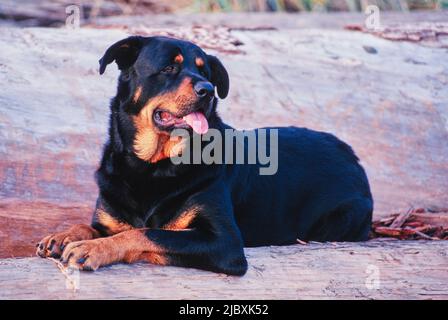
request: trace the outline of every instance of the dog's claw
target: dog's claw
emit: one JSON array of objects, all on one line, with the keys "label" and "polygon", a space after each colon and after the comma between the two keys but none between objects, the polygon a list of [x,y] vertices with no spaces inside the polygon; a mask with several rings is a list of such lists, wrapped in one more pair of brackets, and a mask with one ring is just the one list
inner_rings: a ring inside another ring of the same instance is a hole
[{"label": "dog's claw", "polygon": [[92,239],[96,235],[96,231],[92,228],[86,225],[76,225],[63,232],[55,233],[44,238],[38,243],[36,252],[38,256],[43,257],[48,257],[57,258],[62,257],[62,254],[67,245],[73,242],[84,240]]},{"label": "dog's claw", "polygon": [[77,261],[78,264],[82,264],[86,261],[87,257],[81,257],[83,258],[79,258]]},{"label": "dog's claw", "polygon": [[50,243],[47,249],[48,251],[52,251],[54,245],[56,241],[57,240],[53,239],[50,241]]},{"label": "dog's claw", "polygon": [[69,255],[62,260],[62,263],[65,265],[67,265],[70,259],[73,255],[73,253],[70,253]]}]

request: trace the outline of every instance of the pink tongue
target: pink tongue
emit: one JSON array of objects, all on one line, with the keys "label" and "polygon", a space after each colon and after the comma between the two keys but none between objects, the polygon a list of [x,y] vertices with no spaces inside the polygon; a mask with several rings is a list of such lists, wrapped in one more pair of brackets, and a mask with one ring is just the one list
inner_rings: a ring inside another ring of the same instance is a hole
[{"label": "pink tongue", "polygon": [[209,126],[207,120],[204,115],[200,112],[193,112],[183,117],[183,120],[190,126],[191,126],[194,131],[198,134],[205,134],[208,130]]}]

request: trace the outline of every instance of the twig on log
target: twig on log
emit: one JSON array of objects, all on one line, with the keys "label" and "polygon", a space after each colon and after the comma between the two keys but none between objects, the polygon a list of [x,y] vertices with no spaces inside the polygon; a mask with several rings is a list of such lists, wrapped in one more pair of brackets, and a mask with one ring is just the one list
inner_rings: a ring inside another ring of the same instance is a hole
[{"label": "twig on log", "polygon": [[390,217],[384,218],[379,220],[380,223],[389,225],[391,223],[395,220],[398,215],[399,214],[395,214]]},{"label": "twig on log", "polygon": [[407,236],[413,235],[416,233],[411,229],[396,228],[386,227],[377,227],[375,230],[376,233],[382,235],[393,237],[401,238],[405,238]]},{"label": "twig on log", "polygon": [[76,282],[72,276],[71,277],[72,273],[68,272],[69,268],[65,267],[59,260],[52,258],[46,258],[54,262],[63,275],[66,279],[66,286],[74,292],[76,292],[78,288],[78,286]]},{"label": "twig on log", "polygon": [[419,230],[405,228],[404,230],[409,230],[415,234],[416,235],[424,239],[429,240],[440,240],[439,238],[433,237],[427,235],[422,232],[418,231]]},{"label": "twig on log", "polygon": [[440,211],[442,212],[434,213],[412,213],[411,217],[408,219],[411,221],[420,221],[427,224],[443,226],[444,227],[448,227],[448,211]]},{"label": "twig on log", "polygon": [[413,228],[418,228],[426,225],[423,222],[419,221],[405,221],[407,222],[403,225],[406,226]]},{"label": "twig on log", "polygon": [[407,210],[407,211],[400,214],[397,217],[391,224],[390,227],[393,228],[400,228],[406,221],[409,217],[411,213],[412,213],[414,208],[412,207]]}]

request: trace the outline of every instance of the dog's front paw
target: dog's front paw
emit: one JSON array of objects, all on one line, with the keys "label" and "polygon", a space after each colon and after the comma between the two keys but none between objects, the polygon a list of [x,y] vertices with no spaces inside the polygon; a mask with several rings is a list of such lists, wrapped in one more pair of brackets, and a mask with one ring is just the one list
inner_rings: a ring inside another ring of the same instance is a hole
[{"label": "dog's front paw", "polygon": [[99,235],[97,231],[91,227],[86,225],[75,225],[66,231],[53,234],[43,238],[37,245],[36,255],[44,258],[47,257],[59,258],[65,248],[68,244],[76,241],[92,239],[98,237]]},{"label": "dog's front paw", "polygon": [[122,257],[118,249],[110,238],[101,238],[97,239],[73,242],[67,245],[61,257],[61,261],[64,265],[82,270],[86,270],[93,271],[98,269],[99,267],[104,266],[121,261]]}]

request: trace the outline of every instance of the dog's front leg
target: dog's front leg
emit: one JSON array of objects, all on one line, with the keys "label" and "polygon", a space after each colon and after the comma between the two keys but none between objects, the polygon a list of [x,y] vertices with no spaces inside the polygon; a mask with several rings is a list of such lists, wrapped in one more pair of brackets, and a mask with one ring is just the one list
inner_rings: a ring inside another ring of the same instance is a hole
[{"label": "dog's front leg", "polygon": [[[247,271],[247,263],[244,255],[242,238],[233,216],[231,203],[223,190],[210,190],[196,196],[188,201],[177,219],[159,229],[136,229],[124,231],[109,237],[71,243],[66,248],[62,256],[63,263],[86,270],[95,270],[100,267],[118,262],[126,262],[147,261],[155,264],[191,267],[240,276]],[[194,223],[190,224],[192,211],[194,214]]]},{"label": "dog's front leg", "polygon": [[62,263],[83,270],[95,270],[100,267],[119,262],[130,263],[140,261],[146,261],[154,264],[165,265],[172,265],[186,267],[191,267],[240,276],[247,271],[247,264],[241,243],[237,244],[234,240],[207,234],[197,230],[184,230],[176,231],[159,229],[155,230],[134,229],[120,233],[111,237],[75,242],[68,245],[61,258]]}]

